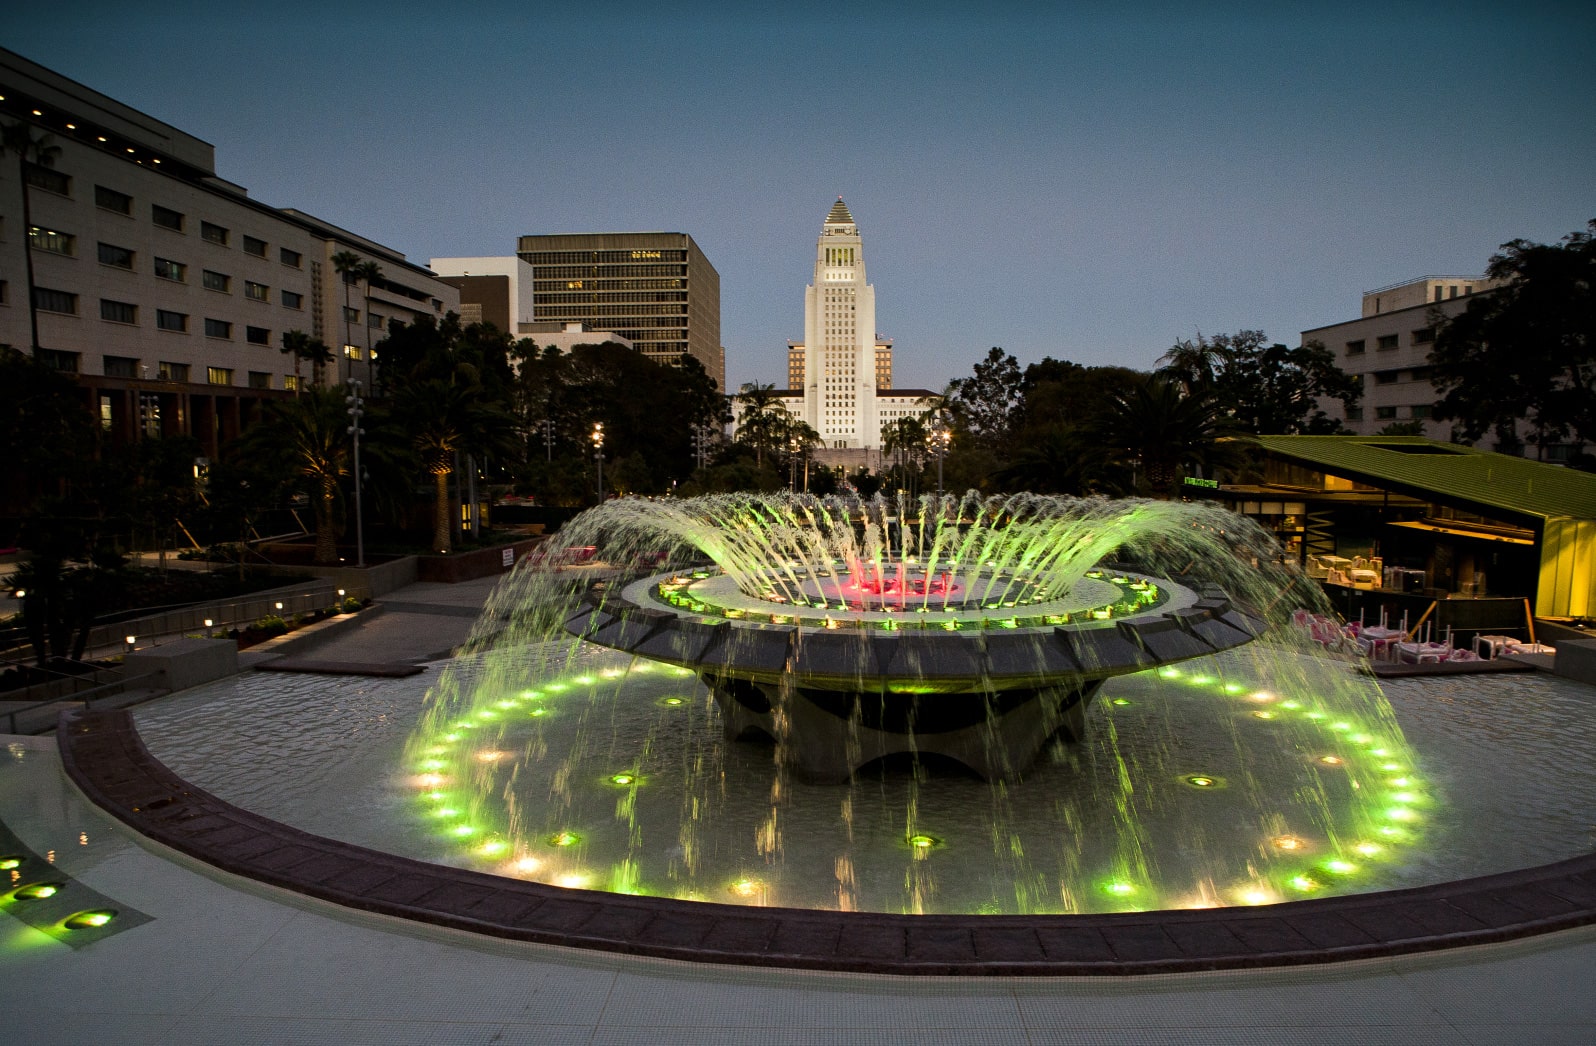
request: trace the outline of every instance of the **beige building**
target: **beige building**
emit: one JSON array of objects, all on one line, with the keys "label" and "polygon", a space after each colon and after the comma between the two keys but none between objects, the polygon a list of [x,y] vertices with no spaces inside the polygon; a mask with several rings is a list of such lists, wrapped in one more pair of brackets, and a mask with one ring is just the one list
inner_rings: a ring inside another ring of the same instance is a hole
[{"label": "beige building", "polygon": [[[47,164],[27,164],[21,185],[13,156],[0,166],[0,339],[75,377],[104,428],[116,439],[183,433],[195,435],[209,454],[238,433],[263,400],[291,394],[295,386],[321,377],[281,352],[285,332],[304,331],[345,355],[337,374],[368,378],[370,351],[392,318],[405,322],[457,307],[457,292],[399,253],[299,211],[275,208],[251,199],[244,188],[216,176],[213,146],[10,52],[0,50],[0,120],[20,123],[54,150]],[[381,276],[346,285],[331,260],[343,250],[381,266]],[[34,274],[31,316],[26,275],[30,257]]]},{"label": "beige building", "polygon": [[1361,318],[1301,332],[1301,344],[1318,341],[1332,352],[1342,370],[1361,379],[1364,398],[1349,413],[1338,400],[1321,400],[1321,408],[1332,416],[1342,416],[1345,427],[1358,435],[1371,435],[1396,422],[1420,422],[1425,437],[1443,441],[1450,438],[1452,423],[1434,420],[1433,413],[1438,396],[1430,380],[1429,356],[1435,341],[1435,317],[1453,317],[1465,310],[1472,295],[1491,290],[1497,285],[1483,277],[1429,276],[1364,293]]},{"label": "beige building", "polygon": [[720,339],[720,275],[689,234],[671,232],[528,235],[519,237],[517,255],[532,268],[532,309],[534,322],[585,323],[593,330],[615,330],[655,361],[675,365],[685,354],[696,358],[721,390],[725,392],[725,355]]},{"label": "beige building", "polygon": [[[875,381],[878,389],[889,389],[892,384],[892,353],[893,339],[881,338],[878,334],[875,346]],[[805,346],[803,342],[788,341],[788,390],[803,390],[806,355]]]}]

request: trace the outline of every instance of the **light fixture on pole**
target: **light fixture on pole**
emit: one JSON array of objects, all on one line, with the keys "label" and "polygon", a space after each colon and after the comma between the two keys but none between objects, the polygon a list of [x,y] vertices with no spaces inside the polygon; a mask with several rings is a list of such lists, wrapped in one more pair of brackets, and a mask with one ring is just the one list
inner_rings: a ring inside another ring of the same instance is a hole
[{"label": "light fixture on pole", "polygon": [[937,461],[937,495],[939,499],[943,496],[943,462],[951,441],[952,432],[944,421],[938,420],[927,436],[927,442]]},{"label": "light fixture on pole", "polygon": [[355,504],[357,551],[357,567],[364,568],[362,496],[362,482],[360,458],[360,437],[363,433],[360,423],[363,412],[360,392],[361,382],[352,378],[347,382],[351,393],[346,397],[347,409],[353,423],[347,428],[353,439],[353,464],[355,479]]},{"label": "light fixture on pole", "polygon": [[597,468],[598,490],[598,500],[601,504],[604,499],[603,478],[603,463],[604,459],[603,450],[604,441],[603,422],[595,422],[591,438],[595,449]]}]

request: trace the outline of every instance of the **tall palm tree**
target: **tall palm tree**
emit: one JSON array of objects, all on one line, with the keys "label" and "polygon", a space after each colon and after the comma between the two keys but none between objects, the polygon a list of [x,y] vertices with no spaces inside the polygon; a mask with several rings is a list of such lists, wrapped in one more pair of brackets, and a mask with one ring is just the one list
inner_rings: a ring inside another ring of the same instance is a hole
[{"label": "tall palm tree", "polygon": [[444,553],[452,548],[451,504],[448,489],[449,478],[454,472],[457,452],[479,454],[514,453],[516,438],[513,416],[499,405],[482,397],[482,390],[471,368],[462,366],[446,378],[432,377],[404,382],[393,395],[391,406],[393,420],[405,430],[424,470],[432,477],[435,495],[433,548]]},{"label": "tall palm tree", "polygon": [[756,466],[763,467],[763,450],[779,437],[775,430],[779,424],[779,415],[785,411],[777,405],[777,398],[774,385],[752,382],[744,384],[736,398],[744,405],[738,424],[738,438],[740,442],[752,443],[756,451]]},{"label": "tall palm tree", "polygon": [[370,315],[371,291],[373,282],[383,277],[381,266],[373,260],[364,260],[355,268],[353,273],[365,283],[364,301],[366,315],[364,325],[366,333],[365,339],[367,363],[367,384],[369,389],[372,383],[374,363],[372,359],[372,350]]},{"label": "tall palm tree", "polygon": [[1155,374],[1112,399],[1099,436],[1108,449],[1120,452],[1140,466],[1149,485],[1159,494],[1167,493],[1182,466],[1209,464],[1224,455],[1216,447],[1218,441],[1232,432],[1232,425],[1222,408],[1206,394],[1187,395],[1179,381],[1165,375]]},{"label": "tall palm tree", "polygon": [[37,308],[34,298],[35,278],[32,258],[31,215],[30,192],[27,177],[27,166],[52,167],[61,147],[49,144],[52,136],[44,133],[35,138],[26,123],[18,121],[0,127],[0,153],[11,152],[17,156],[18,185],[21,199],[26,288],[30,322],[31,354],[37,357],[39,348]]},{"label": "tall palm tree", "polygon": [[[344,319],[346,330],[344,345],[337,354],[347,362],[348,356],[348,346],[352,345],[352,331],[350,325],[350,309],[349,288],[358,277],[358,272],[363,262],[360,255],[352,251],[346,250],[335,253],[331,258],[332,264],[344,283],[345,291]],[[352,363],[349,367],[352,377]]]},{"label": "tall palm tree", "polygon": [[343,512],[342,481],[349,473],[351,446],[348,436],[349,419],[341,389],[320,387],[295,400],[271,404],[271,422],[250,430],[252,439],[278,441],[276,449],[288,456],[290,469],[307,482],[315,520],[315,562],[322,565],[337,563],[337,542]]},{"label": "tall palm tree", "polygon": [[300,330],[291,330],[283,333],[281,353],[293,355],[295,382],[295,398],[298,398],[301,386],[300,375],[301,360],[311,360],[318,371],[333,358],[331,351],[323,342]]}]

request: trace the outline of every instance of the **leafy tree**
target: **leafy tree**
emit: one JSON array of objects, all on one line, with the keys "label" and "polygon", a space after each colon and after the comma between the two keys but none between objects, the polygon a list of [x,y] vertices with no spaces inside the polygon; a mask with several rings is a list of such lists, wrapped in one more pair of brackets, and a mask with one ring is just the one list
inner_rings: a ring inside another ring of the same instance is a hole
[{"label": "leafy tree", "polygon": [[10,346],[0,345],[0,416],[7,420],[0,428],[0,502],[14,512],[29,514],[38,498],[63,495],[64,485],[81,474],[97,453],[97,434],[88,411],[84,408],[81,390],[70,378]]},{"label": "leafy tree", "polygon": [[1097,492],[1102,483],[1109,455],[1094,431],[1063,424],[1031,432],[1010,460],[993,473],[994,480],[1007,489],[1081,496]]},{"label": "leafy tree", "polygon": [[1574,232],[1552,246],[1518,239],[1505,243],[1490,260],[1486,275],[1505,284],[1494,291],[1473,296],[1463,312],[1449,320],[1436,309],[1430,313],[1438,334],[1430,357],[1433,384],[1440,396],[1434,417],[1456,422],[1456,434],[1472,442],[1492,430],[1510,433],[1520,418],[1529,422],[1539,447],[1573,436],[1579,441],[1596,441],[1596,270],[1596,220],[1584,231]]},{"label": "leafy tree", "polygon": [[953,380],[947,392],[948,404],[958,417],[962,429],[977,440],[993,448],[1003,448],[1011,434],[1012,415],[1020,399],[1022,377],[1016,358],[993,346],[984,360],[975,364],[972,377]]},{"label": "leafy tree", "polygon": [[27,124],[17,121],[0,127],[0,153],[10,152],[17,157],[18,184],[22,203],[22,224],[21,233],[31,336],[30,348],[36,356],[39,348],[37,309],[34,299],[35,281],[31,250],[29,246],[31,238],[31,188],[26,174],[29,164],[40,167],[52,167],[62,148],[50,143],[52,136],[45,133],[35,138]]},{"label": "leafy tree", "polygon": [[1255,434],[1330,434],[1341,430],[1340,422],[1320,409],[1320,399],[1339,399],[1349,410],[1361,397],[1361,384],[1339,368],[1332,353],[1317,341],[1293,349],[1279,343],[1269,344],[1262,330],[1242,330],[1235,334],[1178,341],[1160,360],[1164,365],[1158,373],[1179,384],[1187,396],[1202,397],[1223,405],[1238,429]]}]

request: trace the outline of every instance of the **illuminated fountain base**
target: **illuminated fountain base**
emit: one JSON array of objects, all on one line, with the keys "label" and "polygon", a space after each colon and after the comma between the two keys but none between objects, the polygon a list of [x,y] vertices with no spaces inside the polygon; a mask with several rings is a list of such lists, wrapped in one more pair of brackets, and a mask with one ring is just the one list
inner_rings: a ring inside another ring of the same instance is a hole
[{"label": "illuminated fountain base", "polygon": [[1238,647],[1263,632],[1264,623],[1236,609],[1217,587],[1199,591],[1131,572],[1093,571],[1061,595],[1050,597],[1043,580],[978,571],[947,571],[927,581],[895,562],[851,572],[845,565],[789,578],[808,606],[750,596],[713,571],[650,577],[584,606],[564,623],[567,631],[591,642],[695,671],[714,695],[728,739],[760,734],[778,742],[784,763],[807,781],[845,781],[862,766],[887,756],[932,754],[956,761],[988,780],[1009,779],[1024,771],[1054,736],[1083,740],[1088,707],[1105,679]]}]

